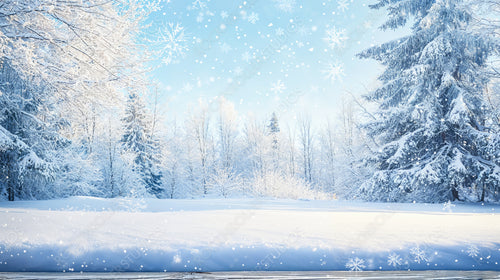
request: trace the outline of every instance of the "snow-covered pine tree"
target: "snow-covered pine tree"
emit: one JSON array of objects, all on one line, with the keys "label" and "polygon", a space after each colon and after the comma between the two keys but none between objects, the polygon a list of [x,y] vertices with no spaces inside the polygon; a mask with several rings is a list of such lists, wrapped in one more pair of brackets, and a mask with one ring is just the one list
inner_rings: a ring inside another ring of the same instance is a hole
[{"label": "snow-covered pine tree", "polygon": [[27,78],[14,69],[7,58],[3,58],[0,62],[0,192],[5,195],[11,201],[17,198],[23,199],[46,198],[51,196],[51,191],[46,189],[49,183],[55,179],[57,166],[52,159],[56,156],[58,149],[68,146],[69,142],[58,134],[56,126],[60,125],[64,122],[59,123],[51,117],[51,113],[43,112],[44,106],[50,106],[48,95],[50,95],[50,87],[28,82]]},{"label": "snow-covered pine tree", "polygon": [[280,132],[280,129],[278,119],[276,115],[277,114],[273,112],[272,117],[271,116],[270,122],[268,126],[269,132],[272,135],[274,135]]},{"label": "snow-covered pine tree", "polygon": [[268,132],[272,139],[272,158],[275,172],[278,169],[279,165],[279,135],[280,129],[278,119],[275,112],[273,112],[270,122],[268,126]]},{"label": "snow-covered pine tree", "polygon": [[486,34],[479,34],[468,27],[472,18],[471,11],[464,8],[462,0],[380,0],[370,8],[387,8],[389,19],[382,25],[382,29],[397,29],[413,18],[413,24],[410,35],[361,52],[360,57],[377,59],[387,68],[379,78],[383,85],[369,95],[368,99],[379,103],[378,120],[365,124],[368,134],[376,138],[381,145],[376,153],[366,158],[366,162],[371,162],[377,170],[361,187],[358,194],[365,199],[381,201],[413,201],[440,202],[449,200],[482,201],[498,200],[500,187],[499,144],[493,142],[497,133],[490,128],[490,110],[484,98],[484,91],[488,80],[484,73],[488,57],[499,50],[498,42]]},{"label": "snow-covered pine tree", "polygon": [[125,150],[134,154],[134,170],[141,178],[147,192],[157,197],[161,197],[163,192],[162,185],[162,175],[160,170],[158,157],[160,152],[154,140],[149,132],[147,114],[145,106],[139,95],[130,92],[125,111],[125,116],[122,120],[124,127],[124,133],[122,138],[122,142]]}]

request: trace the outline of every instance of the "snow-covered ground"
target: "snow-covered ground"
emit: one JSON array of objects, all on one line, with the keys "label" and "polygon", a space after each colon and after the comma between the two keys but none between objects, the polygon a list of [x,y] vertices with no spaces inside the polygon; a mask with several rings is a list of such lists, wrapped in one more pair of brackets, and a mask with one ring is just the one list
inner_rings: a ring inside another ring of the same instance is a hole
[{"label": "snow-covered ground", "polygon": [[335,201],[308,201],[245,199],[162,200],[152,199],[109,199],[82,197],[75,197],[61,200],[0,202],[0,271],[223,271],[246,270],[394,270],[465,269],[500,270],[500,205],[441,204],[385,204]]}]

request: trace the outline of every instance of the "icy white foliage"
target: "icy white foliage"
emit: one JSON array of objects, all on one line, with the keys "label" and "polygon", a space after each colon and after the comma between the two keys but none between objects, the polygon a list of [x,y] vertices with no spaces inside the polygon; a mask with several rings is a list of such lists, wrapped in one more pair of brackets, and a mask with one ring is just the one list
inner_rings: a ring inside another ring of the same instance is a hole
[{"label": "icy white foliage", "polygon": [[456,206],[455,205],[451,203],[453,202],[449,201],[445,203],[444,202],[443,209],[445,211],[452,212],[452,208]]},{"label": "icy white foliage", "polygon": [[239,175],[234,173],[223,167],[219,167],[211,174],[208,180],[207,184],[209,191],[217,196],[220,196],[226,198],[233,195],[241,194],[245,192],[245,184],[243,180]]},{"label": "icy white foliage", "polygon": [[0,152],[5,152],[9,150],[13,149],[17,147],[25,149],[27,149],[27,146],[14,135],[4,128],[0,126]]},{"label": "icy white foliage", "polygon": [[31,151],[30,151],[20,159],[19,165],[20,167],[20,173],[23,174],[28,173],[30,169],[31,170],[40,170],[40,175],[44,177],[49,178],[54,175],[52,175],[54,171],[50,169],[54,168],[46,161],[41,159],[35,152]]},{"label": "icy white foliage", "polygon": [[303,180],[295,177],[283,175],[279,173],[270,171],[265,173],[263,176],[256,176],[250,184],[254,193],[258,196],[292,199],[328,199],[329,197],[324,193],[313,190],[312,186]]}]

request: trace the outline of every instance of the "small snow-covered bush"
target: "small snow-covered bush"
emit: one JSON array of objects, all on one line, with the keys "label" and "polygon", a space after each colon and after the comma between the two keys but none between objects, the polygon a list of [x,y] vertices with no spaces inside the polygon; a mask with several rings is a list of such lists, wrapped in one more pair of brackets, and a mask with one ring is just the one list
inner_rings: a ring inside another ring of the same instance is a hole
[{"label": "small snow-covered bush", "polygon": [[227,197],[233,195],[241,194],[243,191],[244,183],[240,176],[236,174],[230,170],[226,168],[217,168],[212,176],[211,175],[207,183],[209,191],[226,198]]},{"label": "small snow-covered bush", "polygon": [[331,197],[324,193],[313,189],[313,187],[302,179],[292,176],[288,176],[278,173],[280,172],[269,171],[262,176],[256,175],[250,184],[253,186],[253,193],[257,196],[266,196],[285,199],[330,199]]}]

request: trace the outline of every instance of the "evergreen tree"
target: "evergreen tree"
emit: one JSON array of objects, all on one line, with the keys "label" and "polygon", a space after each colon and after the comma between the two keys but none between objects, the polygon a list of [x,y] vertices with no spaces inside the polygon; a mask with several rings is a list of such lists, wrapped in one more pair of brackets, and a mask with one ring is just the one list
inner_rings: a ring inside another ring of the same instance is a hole
[{"label": "evergreen tree", "polygon": [[136,93],[131,93],[128,99],[126,109],[125,116],[122,120],[124,124],[124,134],[122,138],[122,142],[125,150],[134,154],[134,170],[141,178],[145,188],[149,193],[158,197],[162,197],[162,175],[159,166],[159,159],[158,161],[159,149],[157,143],[151,135],[147,125],[147,112],[141,98]]},{"label": "evergreen tree", "polygon": [[274,168],[274,170],[278,170],[279,160],[279,142],[278,137],[280,130],[278,119],[275,113],[273,112],[270,122],[268,126],[269,134],[272,138],[272,156]]},{"label": "evergreen tree", "polygon": [[369,135],[375,137],[381,145],[376,153],[366,158],[366,162],[374,164],[376,171],[360,188],[359,195],[369,200],[390,201],[415,201],[438,202],[450,200],[482,201],[499,199],[500,179],[498,133],[491,128],[490,108],[483,97],[488,80],[484,72],[488,57],[498,52],[500,46],[489,35],[476,33],[470,27],[472,19],[471,11],[464,8],[462,0],[379,0],[371,9],[387,8],[389,17],[381,29],[396,29],[406,24],[410,19],[414,20],[411,35],[364,51],[359,57],[377,59],[387,68],[379,78],[383,85],[369,95],[367,99],[378,102],[377,120],[365,125]]},{"label": "evergreen tree", "polygon": [[280,132],[280,129],[278,119],[275,113],[273,112],[272,116],[270,120],[268,127],[270,134],[276,134]]},{"label": "evergreen tree", "polygon": [[50,88],[31,83],[11,66],[7,58],[0,62],[0,191],[11,201],[17,198],[45,198],[50,197],[50,192],[45,189],[56,177],[57,165],[51,162],[59,149],[70,143],[58,134],[56,126],[63,124],[55,121],[48,112],[42,112],[43,108],[50,105],[49,101]]}]

